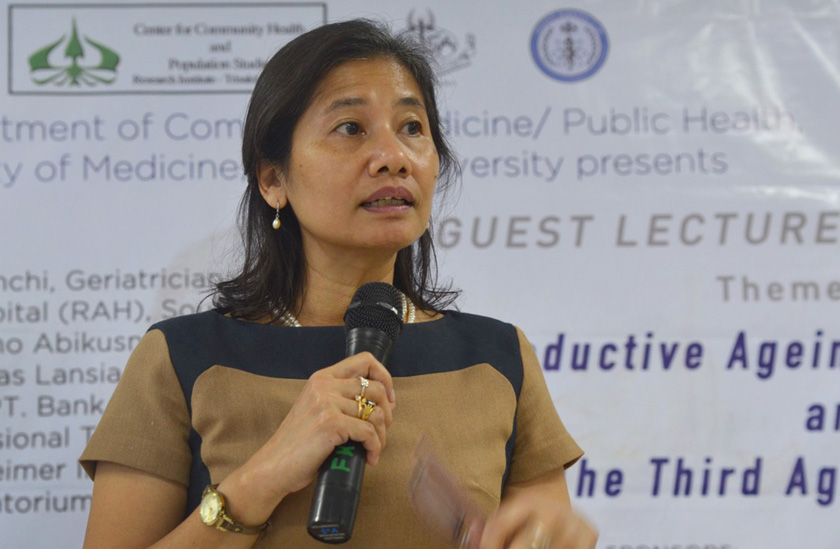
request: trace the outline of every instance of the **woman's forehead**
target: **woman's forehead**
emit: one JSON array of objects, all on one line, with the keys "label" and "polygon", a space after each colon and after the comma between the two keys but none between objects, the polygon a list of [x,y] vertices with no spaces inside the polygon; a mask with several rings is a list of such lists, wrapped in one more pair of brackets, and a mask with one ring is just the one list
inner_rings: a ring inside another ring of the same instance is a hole
[{"label": "woman's forehead", "polygon": [[398,96],[400,106],[417,106],[424,107],[422,94],[418,84],[409,71],[398,61],[385,57],[347,61],[331,70],[320,83],[313,95],[312,104],[318,103],[321,109],[332,110],[337,108],[363,105],[373,96],[385,93]]}]

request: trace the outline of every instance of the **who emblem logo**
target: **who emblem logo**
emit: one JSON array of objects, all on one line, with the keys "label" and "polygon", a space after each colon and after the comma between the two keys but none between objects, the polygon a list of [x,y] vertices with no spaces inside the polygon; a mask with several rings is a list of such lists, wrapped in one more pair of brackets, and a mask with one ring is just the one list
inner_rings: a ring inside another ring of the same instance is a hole
[{"label": "who emblem logo", "polygon": [[[112,84],[116,79],[120,56],[110,48],[85,36],[80,40],[75,19],[74,17],[69,40],[65,35],[31,54],[28,59],[32,81],[39,86],[51,85],[56,86],[83,86],[92,87],[102,84]],[[59,47],[66,43],[62,54]],[[86,51],[83,41],[90,47]]]},{"label": "who emblem logo", "polygon": [[573,82],[585,79],[593,75],[602,67],[607,55],[609,44],[605,30],[599,21],[589,14],[579,10],[567,9],[551,13],[540,20],[532,34],[531,45],[532,56],[538,67],[549,77],[566,82]]}]

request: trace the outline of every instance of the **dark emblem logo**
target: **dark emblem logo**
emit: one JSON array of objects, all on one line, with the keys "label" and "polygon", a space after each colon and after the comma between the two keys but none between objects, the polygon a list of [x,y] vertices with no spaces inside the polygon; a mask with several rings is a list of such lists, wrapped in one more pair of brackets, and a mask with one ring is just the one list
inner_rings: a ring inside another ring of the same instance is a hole
[{"label": "dark emblem logo", "polygon": [[66,40],[66,35],[36,51],[28,58],[32,80],[38,85],[73,86],[85,85],[91,87],[101,84],[112,84],[116,78],[116,69],[120,59],[117,53],[104,45],[84,36],[84,41],[98,54],[96,61],[91,60],[87,55],[78,34],[75,18],[72,23],[72,30],[63,52],[64,63],[53,59],[60,55],[53,52]]},{"label": "dark emblem logo", "polygon": [[433,54],[439,65],[439,75],[443,76],[469,66],[476,52],[475,41],[475,36],[467,33],[462,46],[455,34],[436,25],[435,17],[431,10],[427,10],[425,17],[418,17],[413,9],[408,15],[408,27],[400,33],[426,46]]},{"label": "dark emblem logo", "polygon": [[537,25],[531,37],[531,51],[535,62],[544,73],[557,80],[572,82],[588,78],[600,69],[606,59],[608,48],[608,40],[604,28],[598,20],[583,11],[569,9],[554,12],[547,15]]}]

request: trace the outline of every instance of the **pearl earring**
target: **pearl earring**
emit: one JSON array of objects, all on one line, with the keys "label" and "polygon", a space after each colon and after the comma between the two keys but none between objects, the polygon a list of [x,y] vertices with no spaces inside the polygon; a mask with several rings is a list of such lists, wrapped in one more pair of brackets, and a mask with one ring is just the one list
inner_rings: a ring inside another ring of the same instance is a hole
[{"label": "pearl earring", "polygon": [[272,226],[274,230],[278,230],[281,226],[280,213],[280,201],[278,201],[278,203],[276,211],[276,215],[272,223]]}]

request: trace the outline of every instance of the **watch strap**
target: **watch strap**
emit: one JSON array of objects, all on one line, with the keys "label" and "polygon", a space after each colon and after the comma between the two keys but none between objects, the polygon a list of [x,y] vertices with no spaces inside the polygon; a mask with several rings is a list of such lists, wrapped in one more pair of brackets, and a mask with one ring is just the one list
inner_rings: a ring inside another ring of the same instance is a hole
[{"label": "watch strap", "polygon": [[234,519],[228,512],[224,495],[216,489],[219,484],[212,484],[205,487],[204,494],[211,493],[215,493],[219,498],[221,502],[221,506],[217,520],[210,526],[215,526],[217,529],[229,532],[250,535],[257,535],[267,531],[270,526],[270,520],[260,526],[254,527],[245,526]]}]

